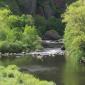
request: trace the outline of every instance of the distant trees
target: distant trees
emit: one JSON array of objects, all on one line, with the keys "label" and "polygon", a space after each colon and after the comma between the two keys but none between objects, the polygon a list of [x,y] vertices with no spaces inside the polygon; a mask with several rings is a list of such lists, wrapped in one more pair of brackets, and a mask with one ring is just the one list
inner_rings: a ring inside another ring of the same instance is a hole
[{"label": "distant trees", "polygon": [[45,17],[41,16],[37,15],[39,16],[34,16],[34,23],[37,29],[37,31],[38,31],[40,36],[44,35],[46,31],[51,30],[56,30],[62,37],[64,30],[64,23],[62,23],[62,19],[54,17],[55,16],[52,16],[47,19]]},{"label": "distant trees", "polygon": [[66,22],[66,26],[64,38],[65,45],[68,56],[68,60],[70,60],[72,62],[78,62],[81,57],[85,57],[85,48],[84,50],[85,46],[85,10],[84,12],[85,8],[85,5],[82,5],[82,1],[80,0],[72,4],[68,7],[64,17],[64,21]]},{"label": "distant trees", "polygon": [[22,40],[25,46],[25,48],[29,48],[29,50],[40,49],[41,47],[40,43],[41,41],[40,37],[39,37],[37,32],[34,26],[25,26],[24,33],[23,31],[23,36]]},{"label": "distant trees", "polygon": [[77,0],[65,0],[65,1],[68,5],[76,1],[79,1]]}]

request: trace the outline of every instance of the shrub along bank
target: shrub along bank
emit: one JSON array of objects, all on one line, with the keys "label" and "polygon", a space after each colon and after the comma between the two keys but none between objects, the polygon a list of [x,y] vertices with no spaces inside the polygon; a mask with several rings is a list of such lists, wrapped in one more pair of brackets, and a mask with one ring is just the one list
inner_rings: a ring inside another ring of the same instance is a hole
[{"label": "shrub along bank", "polygon": [[52,82],[42,81],[38,79],[37,79],[33,76],[29,74],[23,73],[22,74],[19,70],[18,72],[18,68],[14,65],[11,65],[7,67],[0,66],[0,85],[56,85]]},{"label": "shrub along bank", "polygon": [[40,49],[41,47],[41,40],[35,27],[33,24],[33,20],[31,15],[23,15],[19,16],[17,15],[13,15],[11,11],[7,8],[0,8],[0,52],[4,53],[7,52],[17,53],[19,52],[33,50]]},{"label": "shrub along bank", "polygon": [[83,57],[85,57],[85,10],[84,12],[85,8],[85,2],[81,1],[83,0],[78,0],[78,1],[70,5],[67,9],[65,13],[64,20],[66,22],[66,26],[65,31],[64,39],[66,50],[68,57],[67,57],[69,61],[71,61],[73,63],[77,62]]}]

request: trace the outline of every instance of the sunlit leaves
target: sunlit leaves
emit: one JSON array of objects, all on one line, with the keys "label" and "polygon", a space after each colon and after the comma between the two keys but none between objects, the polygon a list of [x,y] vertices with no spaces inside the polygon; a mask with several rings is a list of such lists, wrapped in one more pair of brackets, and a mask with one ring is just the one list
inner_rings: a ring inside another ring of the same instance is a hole
[{"label": "sunlit leaves", "polygon": [[37,79],[33,76],[29,74],[23,73],[22,73],[19,71],[18,70],[19,68],[15,65],[10,65],[7,67],[0,66],[0,84],[3,85],[12,85],[10,84],[15,85],[55,85],[55,83],[46,81],[42,81],[38,79]]},{"label": "sunlit leaves", "polygon": [[40,38],[38,35],[38,34],[35,27],[34,26],[34,21],[32,16],[30,15],[19,15],[21,16],[17,15],[13,15],[9,9],[5,8],[0,8],[0,52],[5,52],[3,53],[8,52],[22,52],[24,49],[24,51],[29,49],[32,50],[39,49],[41,47]]},{"label": "sunlit leaves", "polygon": [[78,1],[75,3],[74,3],[68,7],[66,13],[64,15],[64,21],[66,22],[66,26],[64,38],[66,49],[70,55],[71,57],[72,62],[74,59],[75,63],[77,61],[82,57],[84,57],[84,55],[85,55],[83,50],[81,50],[81,47],[80,47],[83,41],[84,43],[85,41],[85,10],[84,12],[85,8],[85,5],[82,5],[82,2],[80,0]]}]

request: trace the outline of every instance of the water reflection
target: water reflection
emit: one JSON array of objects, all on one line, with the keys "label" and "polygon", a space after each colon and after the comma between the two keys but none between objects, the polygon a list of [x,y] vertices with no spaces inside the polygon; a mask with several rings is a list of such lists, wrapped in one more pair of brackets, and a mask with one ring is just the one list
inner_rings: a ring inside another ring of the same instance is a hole
[{"label": "water reflection", "polygon": [[64,68],[64,69],[63,73],[64,71],[63,78],[64,85],[85,85],[85,67],[83,65],[70,63],[67,62]]},{"label": "water reflection", "polygon": [[26,70],[40,79],[43,80],[53,81],[56,82],[56,85],[85,85],[85,65],[75,64],[77,63],[69,62],[65,63],[65,61],[64,57],[60,56],[50,57],[46,57],[42,59],[36,59],[34,56],[33,58],[30,56],[23,56],[23,57],[7,59],[5,58],[1,60],[0,61],[0,65],[6,65],[4,66],[11,64],[15,64],[21,67],[27,68],[26,69]]}]

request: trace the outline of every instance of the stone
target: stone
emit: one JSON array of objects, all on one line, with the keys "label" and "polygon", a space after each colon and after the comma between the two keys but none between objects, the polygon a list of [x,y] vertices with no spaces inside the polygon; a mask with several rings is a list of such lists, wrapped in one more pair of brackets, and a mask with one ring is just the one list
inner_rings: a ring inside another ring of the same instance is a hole
[{"label": "stone", "polygon": [[54,30],[50,30],[48,31],[47,31],[43,37],[44,40],[56,40],[60,39],[60,35],[58,34],[59,33]]},{"label": "stone", "polygon": [[61,46],[61,50],[65,50],[65,46],[63,46],[65,45]]}]

